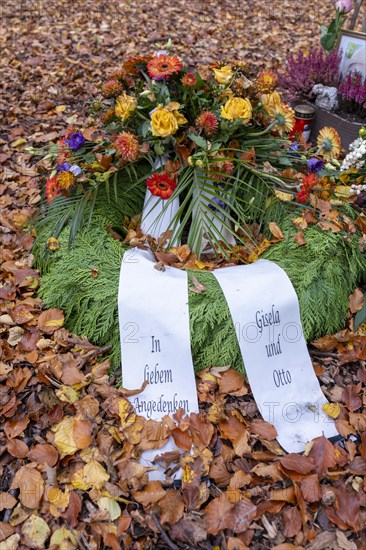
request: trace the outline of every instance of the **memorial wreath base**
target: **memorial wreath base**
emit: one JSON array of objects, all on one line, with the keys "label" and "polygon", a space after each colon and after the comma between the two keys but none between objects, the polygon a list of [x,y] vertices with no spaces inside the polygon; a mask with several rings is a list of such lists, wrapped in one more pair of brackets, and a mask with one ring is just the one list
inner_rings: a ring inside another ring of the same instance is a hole
[{"label": "memorial wreath base", "polygon": [[[39,294],[46,306],[64,309],[67,328],[101,346],[110,345],[109,358],[114,369],[121,365],[117,300],[120,271],[123,255],[128,245],[117,239],[108,228],[119,228],[125,216],[131,216],[142,209],[144,189],[131,195],[125,186],[123,194],[99,200],[90,222],[77,237],[72,247],[68,246],[70,226],[66,227],[59,236],[60,248],[52,253],[44,254],[47,239],[49,235],[49,226],[43,226],[33,251],[42,274],[42,283]],[[260,257],[273,261],[285,270],[298,295],[305,339],[310,340],[343,328],[347,320],[348,297],[366,273],[366,260],[358,248],[358,236],[321,230],[316,226],[308,227],[304,232],[306,245],[300,246],[293,240],[297,230],[291,220],[301,213],[296,205],[291,210],[282,208],[282,213],[278,211],[282,204],[274,202],[267,215],[268,222],[274,214],[273,209],[277,208],[275,217],[286,239],[267,249]],[[199,370],[211,365],[230,365],[243,372],[244,366],[231,316],[221,289],[213,275],[207,271],[189,271],[189,282],[193,276],[206,288],[203,292],[189,292],[189,302],[192,352],[195,369]],[[355,215],[350,205],[344,204],[345,213],[351,218]]]}]

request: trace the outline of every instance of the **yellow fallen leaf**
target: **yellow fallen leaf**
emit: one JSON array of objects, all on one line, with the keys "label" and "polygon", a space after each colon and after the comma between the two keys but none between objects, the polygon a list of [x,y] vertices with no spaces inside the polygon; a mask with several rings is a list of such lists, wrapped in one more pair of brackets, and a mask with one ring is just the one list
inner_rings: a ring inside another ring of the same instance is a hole
[{"label": "yellow fallen leaf", "polygon": [[338,403],[327,403],[322,406],[322,408],[327,415],[332,418],[335,419],[338,417],[341,411],[340,407]]},{"label": "yellow fallen leaf", "polygon": [[294,199],[294,196],[289,193],[288,193],[275,189],[274,192],[275,196],[280,200],[286,202],[286,201],[290,201]]},{"label": "yellow fallen leaf", "polygon": [[56,487],[52,487],[48,493],[48,500],[50,503],[50,510],[51,514],[55,517],[59,517],[61,513],[65,511],[69,504],[70,498],[70,493],[65,492]]},{"label": "yellow fallen leaf", "polygon": [[23,542],[27,547],[35,549],[41,549],[45,547],[45,543],[49,536],[51,531],[47,523],[40,517],[36,515],[32,514],[24,523],[22,527],[22,532]]},{"label": "yellow fallen leaf", "polygon": [[13,147],[17,147],[25,143],[26,143],[26,139],[24,138],[20,138],[14,141],[10,144],[12,148]]},{"label": "yellow fallen leaf", "polygon": [[69,530],[64,527],[61,527],[55,531],[52,535],[49,544],[49,548],[54,546],[58,548],[58,550],[71,550],[73,547],[76,548],[78,547],[78,542],[74,535]]},{"label": "yellow fallen leaf", "polygon": [[74,388],[70,386],[63,385],[59,388],[55,392],[58,398],[62,401],[70,403],[75,403],[79,398],[79,394]]},{"label": "yellow fallen leaf", "polygon": [[74,417],[65,417],[60,423],[55,426],[55,436],[54,443],[58,450],[64,455],[71,455],[75,453],[78,449],[78,448],[73,437]]},{"label": "yellow fallen leaf", "polygon": [[17,532],[15,534],[7,538],[7,539],[0,543],[0,550],[17,550],[19,546],[20,536]]},{"label": "yellow fallen leaf", "polygon": [[119,415],[121,422],[121,426],[125,428],[126,427],[133,424],[135,422],[136,418],[136,414],[132,412],[133,410],[131,406],[130,402],[125,399],[121,399],[118,403],[118,409]]},{"label": "yellow fallen leaf", "polygon": [[121,509],[118,503],[114,499],[107,497],[101,497],[98,502],[98,506],[101,511],[103,512],[107,512],[111,521],[113,521],[117,519],[121,514]]},{"label": "yellow fallen leaf", "polygon": [[81,469],[74,473],[71,480],[73,486],[77,489],[83,490],[87,490],[93,488],[97,489],[101,489],[106,481],[108,481],[110,476],[101,465],[98,461],[92,461],[87,464]]},{"label": "yellow fallen leaf", "polygon": [[346,185],[340,186],[339,185],[335,187],[335,189],[334,193],[337,197],[345,199],[349,198],[350,194],[350,186],[344,186]]},{"label": "yellow fallen leaf", "polygon": [[91,442],[91,431],[92,429],[90,421],[77,417],[64,417],[63,420],[52,428],[55,434],[54,444],[63,456],[74,454],[77,450],[83,449],[89,446]]},{"label": "yellow fallen leaf", "polygon": [[56,106],[55,110],[57,113],[61,113],[65,111],[67,107],[66,105],[60,105]]}]

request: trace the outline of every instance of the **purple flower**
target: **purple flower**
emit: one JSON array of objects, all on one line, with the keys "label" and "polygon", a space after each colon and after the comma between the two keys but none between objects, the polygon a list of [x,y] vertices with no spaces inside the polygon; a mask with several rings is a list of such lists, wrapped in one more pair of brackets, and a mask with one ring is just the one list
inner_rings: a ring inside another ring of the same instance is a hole
[{"label": "purple flower", "polygon": [[324,165],[323,161],[316,158],[310,158],[308,161],[308,167],[311,173],[316,173],[323,169]]},{"label": "purple flower", "polygon": [[75,177],[79,176],[82,172],[82,170],[79,166],[75,164],[70,167],[69,170]]},{"label": "purple flower", "polygon": [[82,133],[80,132],[74,132],[70,137],[67,142],[69,146],[69,148],[73,150],[77,150],[81,148],[84,144],[85,143],[85,139]]},{"label": "purple flower", "polygon": [[[217,211],[217,207],[214,205],[216,205],[221,208],[225,208],[226,205],[225,204],[222,200],[217,197],[212,197],[211,199],[212,203],[209,203],[208,206],[213,212]],[[212,204],[213,203],[215,204]]]},{"label": "purple flower", "polygon": [[289,149],[289,150],[293,152],[294,151],[298,151],[300,147],[299,143],[296,141],[294,141],[291,145]]},{"label": "purple flower", "polygon": [[70,167],[70,164],[66,162],[63,163],[56,168],[56,170],[57,172],[62,171],[69,171]]},{"label": "purple flower", "polygon": [[353,0],[338,0],[336,3],[336,9],[341,12],[345,14],[350,12],[353,8]]}]

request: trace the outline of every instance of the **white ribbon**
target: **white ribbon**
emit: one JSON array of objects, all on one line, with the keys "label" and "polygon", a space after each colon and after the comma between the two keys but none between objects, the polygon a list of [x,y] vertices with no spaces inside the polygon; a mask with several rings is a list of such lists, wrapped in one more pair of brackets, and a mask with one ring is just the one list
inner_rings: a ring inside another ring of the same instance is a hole
[{"label": "white ribbon", "polygon": [[[123,386],[129,389],[139,388],[146,379],[149,383],[143,392],[129,399],[138,414],[159,421],[163,416],[172,414],[182,407],[187,414],[198,411],[197,393],[191,352],[188,301],[188,281],[186,272],[169,267],[162,271],[154,269],[154,257],[150,251],[132,249],[125,252],[121,266],[118,301],[122,363]],[[150,479],[165,479],[164,470],[152,464],[154,457],[158,454],[176,449],[172,439],[162,449],[146,451],[142,454],[142,461],[144,465],[157,467],[156,471],[150,475]]]},{"label": "white ribbon", "polygon": [[249,265],[218,269],[213,272],[222,289],[230,310],[236,331],[249,383],[255,400],[264,419],[272,423],[277,430],[279,442],[287,452],[302,452],[307,442],[314,438],[323,434],[328,438],[338,434],[333,420],[324,413],[322,406],[327,403],[315,374],[303,335],[297,296],[287,275],[278,265],[265,260],[261,260]]}]

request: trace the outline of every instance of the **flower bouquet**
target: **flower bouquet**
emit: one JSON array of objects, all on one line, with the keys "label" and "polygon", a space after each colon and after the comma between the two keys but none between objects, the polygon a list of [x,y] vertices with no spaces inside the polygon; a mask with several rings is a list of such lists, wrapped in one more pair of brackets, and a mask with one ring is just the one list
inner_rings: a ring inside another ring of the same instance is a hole
[{"label": "flower bouquet", "polygon": [[[314,148],[309,148],[300,135],[290,135],[294,125],[294,113],[276,90],[277,76],[269,70],[255,77],[247,64],[235,62],[192,70],[167,50],[128,59],[101,85],[101,96],[90,101],[90,117],[84,129],[69,127],[60,141],[50,146],[44,160],[50,171],[45,187],[45,203],[35,227],[39,234],[33,251],[44,276],[40,294],[47,306],[64,308],[69,328],[100,344],[111,343],[114,362],[119,363],[119,339],[117,305],[118,276],[124,251],[130,246],[149,246],[155,253],[157,261],[192,271],[193,287],[199,281],[206,291],[190,293],[192,349],[196,367],[200,368],[212,364],[232,364],[240,367],[242,361],[230,315],[220,289],[209,271],[221,265],[252,262],[261,256],[275,261],[286,270],[299,296],[305,334],[308,338],[341,328],[347,314],[348,295],[354,289],[366,265],[358,245],[359,233],[345,236],[347,230],[341,214],[323,205],[335,190],[340,143],[338,133],[328,127],[322,131]],[[354,261],[347,282],[340,275],[351,257]],[[349,218],[358,216],[346,201],[342,207]],[[337,254],[338,264],[330,270],[329,262]],[[329,315],[330,303],[337,304],[333,315]]]}]

